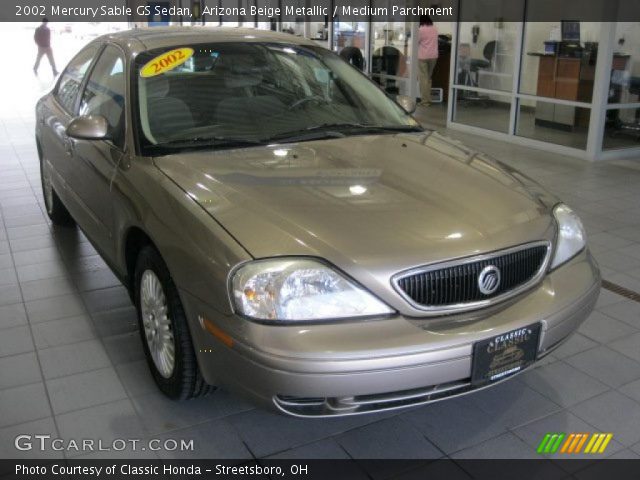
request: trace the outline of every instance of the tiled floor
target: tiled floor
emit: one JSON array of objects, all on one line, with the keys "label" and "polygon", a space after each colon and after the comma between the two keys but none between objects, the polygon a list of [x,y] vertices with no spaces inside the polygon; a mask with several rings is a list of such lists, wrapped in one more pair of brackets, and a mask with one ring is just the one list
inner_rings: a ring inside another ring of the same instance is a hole
[{"label": "tiled floor", "polygon": [[[118,455],[177,457],[277,458],[411,458],[534,457],[536,445],[546,431],[598,431],[615,433],[606,454],[634,458],[640,457],[640,304],[603,290],[595,313],[572,339],[538,367],[502,385],[455,400],[391,414],[327,420],[299,420],[259,410],[223,390],[210,397],[184,403],[171,403],[157,392],[146,369],[136,328],[135,313],[125,292],[78,230],[53,228],[43,213],[31,109],[16,101],[15,110],[2,112],[0,130],[0,457],[64,455],[58,452],[19,452],[13,447],[16,434],[47,433],[67,439],[91,438],[109,441],[115,438],[195,439],[194,452],[123,452]],[[560,195],[582,215],[605,278],[635,291],[640,291],[640,162],[628,161],[596,165],[480,138],[465,137],[465,141],[517,167]],[[97,452],[86,456],[116,456],[112,453]],[[428,110],[418,114],[428,121]]]}]

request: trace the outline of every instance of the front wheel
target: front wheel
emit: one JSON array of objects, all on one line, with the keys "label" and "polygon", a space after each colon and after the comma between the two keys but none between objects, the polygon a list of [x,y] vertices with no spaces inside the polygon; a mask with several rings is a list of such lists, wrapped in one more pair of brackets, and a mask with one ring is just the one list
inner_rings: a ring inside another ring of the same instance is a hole
[{"label": "front wheel", "polygon": [[185,314],[176,288],[164,262],[155,248],[148,246],[142,249],[138,257],[135,271],[136,301],[141,338],[149,367],[156,383],[161,391],[171,399],[182,400],[205,395],[216,389],[205,382],[199,370]]}]

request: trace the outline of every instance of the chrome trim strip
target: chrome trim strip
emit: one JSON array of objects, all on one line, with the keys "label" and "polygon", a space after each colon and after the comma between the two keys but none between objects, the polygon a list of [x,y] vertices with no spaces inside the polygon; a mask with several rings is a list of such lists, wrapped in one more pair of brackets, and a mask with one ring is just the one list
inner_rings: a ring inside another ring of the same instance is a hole
[{"label": "chrome trim strip", "polygon": [[[551,241],[545,240],[525,244],[489,253],[466,257],[444,262],[431,264],[414,268],[400,272],[392,276],[391,281],[393,287],[397,293],[415,309],[424,312],[424,316],[434,316],[458,313],[487,307],[509,299],[527,290],[539,282],[545,275],[551,260]],[[490,299],[444,306],[427,306],[417,303],[407,295],[399,285],[401,279],[414,275],[431,271],[473,263],[485,260],[489,260],[500,256],[540,246],[547,246],[545,258],[539,270],[529,281],[514,289]]]}]

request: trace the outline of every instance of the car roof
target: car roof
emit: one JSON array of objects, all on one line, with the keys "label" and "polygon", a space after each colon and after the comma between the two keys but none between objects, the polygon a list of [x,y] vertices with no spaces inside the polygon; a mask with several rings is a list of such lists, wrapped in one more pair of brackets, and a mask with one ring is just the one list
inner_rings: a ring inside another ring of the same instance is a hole
[{"label": "car roof", "polygon": [[210,27],[198,26],[173,26],[169,27],[149,27],[133,29],[104,35],[94,40],[98,42],[111,41],[118,44],[132,54],[136,54],[142,51],[158,48],[178,46],[187,44],[211,42],[274,42],[298,45],[315,45],[310,40],[290,34],[257,29],[219,26]]}]

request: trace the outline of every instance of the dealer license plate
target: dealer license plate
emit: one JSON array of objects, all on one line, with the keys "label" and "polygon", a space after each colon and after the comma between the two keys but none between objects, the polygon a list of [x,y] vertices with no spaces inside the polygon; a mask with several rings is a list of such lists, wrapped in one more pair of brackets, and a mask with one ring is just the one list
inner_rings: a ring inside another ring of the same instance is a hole
[{"label": "dealer license plate", "polygon": [[538,323],[517,329],[476,343],[473,350],[472,377],[472,386],[479,386],[504,379],[521,371],[536,361],[541,325]]}]

